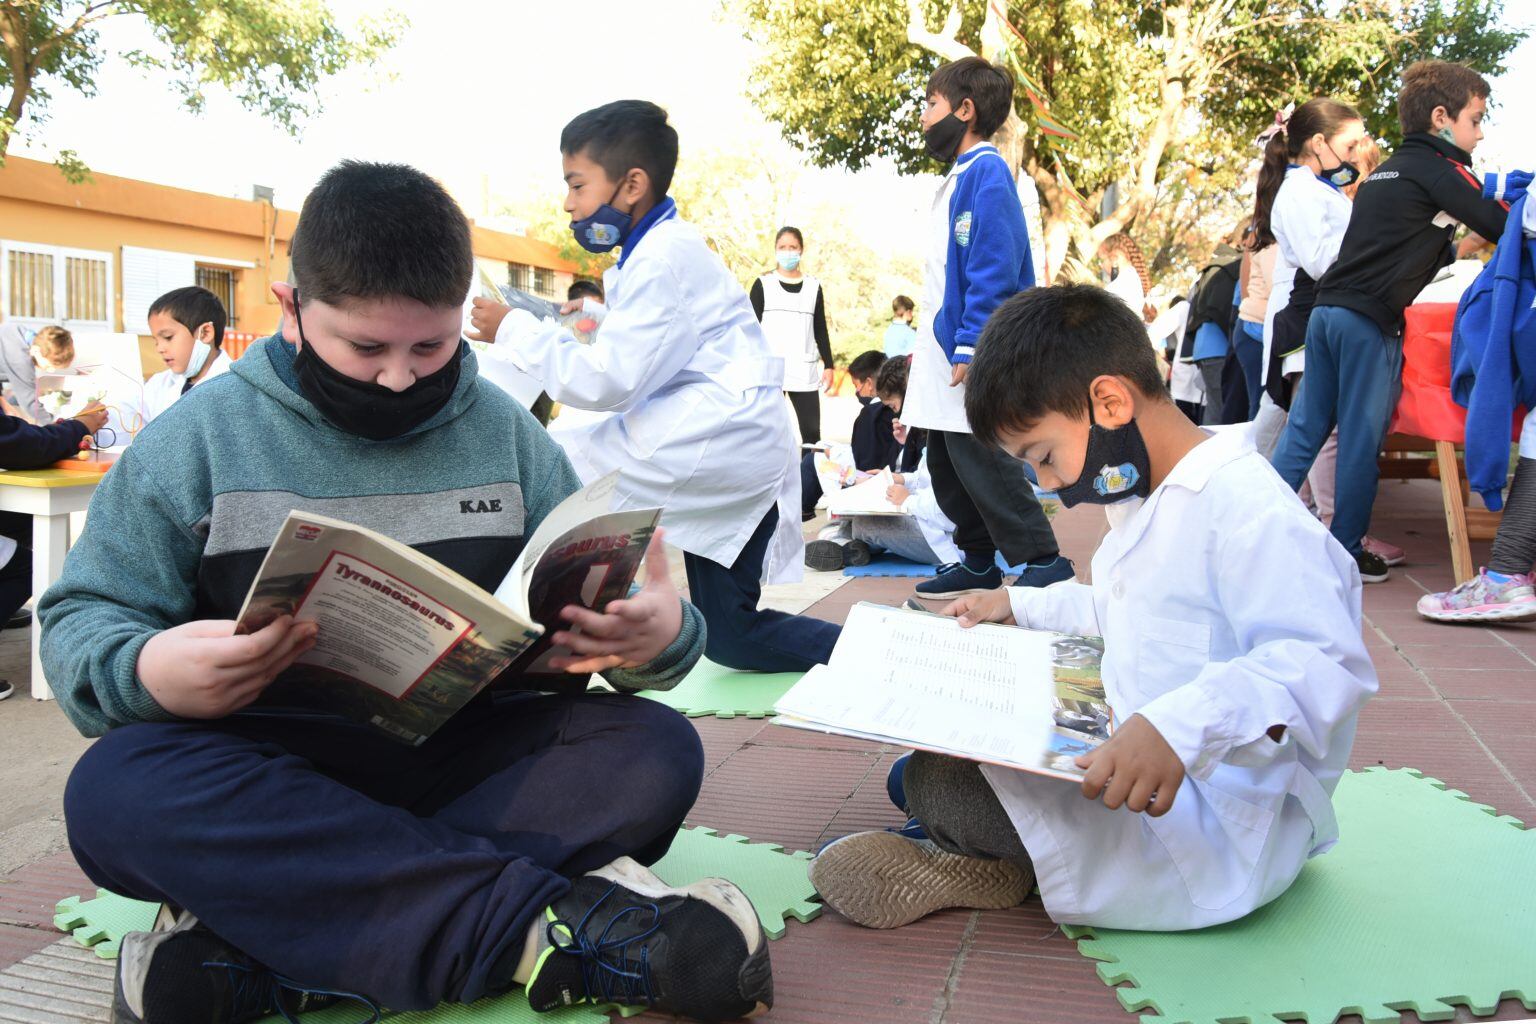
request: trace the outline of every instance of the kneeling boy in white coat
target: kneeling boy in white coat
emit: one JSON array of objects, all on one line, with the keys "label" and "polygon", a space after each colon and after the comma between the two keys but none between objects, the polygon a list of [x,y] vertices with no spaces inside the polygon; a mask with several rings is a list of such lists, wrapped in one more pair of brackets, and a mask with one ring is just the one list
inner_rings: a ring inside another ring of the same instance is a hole
[{"label": "kneeling boy in white coat", "polygon": [[509,359],[563,405],[608,414],[583,427],[554,433],[585,482],[619,469],[621,507],[663,507],[667,539],[684,550],[690,596],[707,621],[707,657],[732,668],[767,671],[801,671],[828,659],[840,629],[831,623],[757,608],[761,583],[798,579],[802,554],[799,518],[799,454],[782,396],[783,362],[772,356],[746,294],[667,195],[677,159],[677,135],[660,106],[644,101],[619,101],[588,111],[566,125],[560,143],[568,192],[565,204],[578,242],[592,253],[623,248],[618,264],[603,275],[608,311],[591,344],[582,345],[560,325],[479,298],[471,316],[478,335],[510,350]]},{"label": "kneeling boy in white coat", "polygon": [[998,308],[980,339],[967,383],[966,408],[975,436],[1031,463],[1064,503],[1108,504],[1112,527],[1092,560],[1092,585],[1071,582],[971,595],[945,609],[968,625],[988,621],[1104,638],[1103,682],[1117,722],[1111,739],[1076,762],[1086,772],[1081,784],[919,752],[905,768],[905,802],[929,836],[923,842],[892,833],[858,833],[828,845],[812,864],[812,877],[827,903],[859,923],[890,928],[946,906],[997,907],[1019,902],[1037,879],[1047,913],[1059,922],[1144,931],[1199,928],[1240,918],[1285,892],[1310,856],[1326,852],[1339,838],[1330,796],[1348,760],[1359,710],[1378,687],[1361,635],[1360,579],[1352,557],[1302,505],[1240,430],[1207,433],[1190,423],[1165,395],[1143,325],[1116,297],[1091,286],[1061,286],[1024,292]]}]

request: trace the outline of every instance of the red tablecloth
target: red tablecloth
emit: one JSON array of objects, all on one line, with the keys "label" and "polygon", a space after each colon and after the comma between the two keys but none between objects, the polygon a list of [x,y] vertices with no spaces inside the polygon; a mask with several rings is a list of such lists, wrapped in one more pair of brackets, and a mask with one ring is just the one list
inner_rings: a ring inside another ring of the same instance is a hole
[{"label": "red tablecloth", "polygon": [[1451,398],[1451,342],[1456,303],[1427,303],[1411,306],[1405,311],[1404,358],[1401,395],[1389,431],[1459,443],[1463,443],[1466,411]]}]

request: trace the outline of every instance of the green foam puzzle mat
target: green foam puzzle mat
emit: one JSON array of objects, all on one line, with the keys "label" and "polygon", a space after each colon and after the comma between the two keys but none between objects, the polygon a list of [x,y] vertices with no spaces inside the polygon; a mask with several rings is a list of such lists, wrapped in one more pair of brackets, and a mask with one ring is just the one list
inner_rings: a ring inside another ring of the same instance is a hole
[{"label": "green foam puzzle mat", "polygon": [[671,886],[683,886],[708,877],[724,877],[739,886],[750,899],[768,936],[775,940],[784,934],[787,916],[806,923],[822,913],[822,904],[813,902],[816,892],[808,877],[807,865],[811,854],[799,851],[786,853],[777,845],[754,843],[739,835],[720,836],[706,828],[681,829],[666,856],[652,866],[652,870]]},{"label": "green foam puzzle mat", "polygon": [[[708,877],[724,877],[734,882],[750,897],[769,938],[782,937],[788,916],[807,922],[822,912],[807,874],[808,852],[784,852],[778,845],[753,843],[738,835],[720,836],[707,828],[681,828],[669,852],[652,869],[671,886],[684,886]],[[98,889],[96,899],[66,898],[57,904],[54,925],[105,958],[115,957],[124,934],[152,928],[159,905],[133,900]],[[520,990],[467,1005],[445,1004],[431,1011],[386,1012],[383,1018],[399,1024],[593,1024],[619,1008],[575,1007],[542,1014],[534,1014]],[[338,1006],[304,1016],[304,1024],[356,1024],[359,1010],[354,1006]],[[280,1024],[279,1018],[270,1018],[261,1024]],[[641,1012],[637,1009],[617,1011],[626,1015]]]},{"label": "green foam puzzle mat", "polygon": [[116,958],[121,937],[129,932],[150,930],[158,913],[158,904],[134,901],[98,888],[96,898],[85,900],[72,896],[57,902],[54,924],[59,930],[67,932],[82,945],[91,948],[102,958]]},{"label": "green foam puzzle mat", "polygon": [[1358,1014],[1369,1024],[1397,1024],[1404,1009],[1427,1021],[1450,1020],[1463,1005],[1475,1015],[1493,1014],[1502,998],[1518,998],[1529,1011],[1536,1003],[1536,832],[1415,771],[1374,769],[1344,775],[1334,797],[1342,840],[1333,850],[1309,862],[1293,886],[1278,899],[1237,922],[1191,932],[1157,934],[1066,926],[1082,954],[1099,961],[1098,976],[1115,991],[1125,1009],[1145,1012],[1142,1024],[1278,1024],[1283,1021],[1331,1024],[1341,1015]]},{"label": "green foam puzzle mat", "polygon": [[738,671],[701,659],[691,672],[673,689],[662,691],[642,691],[639,695],[670,706],[690,717],[715,716],[721,718],[743,717],[760,718],[771,715],[775,704],[791,686],[802,678],[802,673],[758,673]]}]

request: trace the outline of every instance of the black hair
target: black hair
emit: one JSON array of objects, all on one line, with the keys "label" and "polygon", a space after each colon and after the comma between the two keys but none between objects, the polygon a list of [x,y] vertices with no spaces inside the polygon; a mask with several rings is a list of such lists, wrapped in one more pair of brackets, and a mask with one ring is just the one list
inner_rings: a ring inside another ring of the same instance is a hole
[{"label": "black hair", "polygon": [[849,364],[848,373],[853,379],[862,381],[876,377],[882,366],[886,362],[886,358],[881,351],[872,349],[864,352],[855,357]]},{"label": "black hair", "polygon": [[1003,430],[1024,430],[1052,411],[1074,418],[1088,416],[1092,380],[1105,374],[1123,377],[1146,398],[1167,400],[1154,351],[1142,320],[1116,296],[1092,283],[1029,288],[1004,302],[991,316],[981,334],[966,378],[965,409],[974,436],[984,444],[996,445]]},{"label": "black hair", "polygon": [[893,313],[899,313],[905,311],[911,311],[915,312],[915,303],[910,297],[904,294],[898,294],[893,300],[892,305]]},{"label": "black hair", "polygon": [[1411,65],[1402,73],[1402,86],[1398,101],[1400,126],[1405,134],[1433,132],[1432,113],[1438,107],[1443,106],[1451,119],[1455,120],[1474,97],[1487,99],[1491,92],[1489,83],[1476,71],[1462,64],[1432,60],[1420,60]]},{"label": "black hair", "polygon": [[675,171],[678,153],[677,131],[668,123],[666,111],[656,104],[641,100],[620,100],[581,113],[565,126],[560,136],[560,151],[569,157],[582,154],[602,167],[608,177],[617,184],[631,169],[643,169],[649,177],[653,200],[658,202],[667,194]]},{"label": "black hair", "polygon": [[786,235],[793,236],[802,249],[804,249],[804,241],[802,232],[798,228],[791,226],[784,226],[779,229],[775,236],[775,246]]},{"label": "black hair", "polygon": [[597,282],[584,279],[578,279],[571,284],[567,292],[567,302],[576,301],[584,297],[591,297],[600,301],[604,299],[603,290]]},{"label": "black hair", "polygon": [[972,56],[941,65],[930,76],[925,95],[941,95],[954,111],[967,98],[971,100],[975,109],[975,118],[971,126],[980,139],[988,139],[1005,123],[1013,105],[1014,76],[1006,67]]},{"label": "black hair", "polygon": [[1301,156],[1304,145],[1318,133],[1332,139],[1347,122],[1361,119],[1357,110],[1348,104],[1326,97],[1317,97],[1297,107],[1281,129],[1273,134],[1266,143],[1257,184],[1250,248],[1256,252],[1276,243],[1271,224],[1273,204],[1290,165]]},{"label": "black hair", "polygon": [[881,367],[876,380],[876,392],[878,396],[905,398],[909,377],[911,356],[901,356],[887,359]]},{"label": "black hair", "polygon": [[458,205],[437,181],[408,165],[344,160],[326,172],[306,198],[289,248],[293,275],[301,300],[337,304],[349,300],[407,298],[437,309],[462,305],[470,287],[474,261],[469,222]]},{"label": "black hair", "polygon": [[210,290],[197,286],[186,286],[163,294],[150,305],[147,315],[164,314],[186,327],[189,332],[195,333],[203,323],[213,324],[213,336],[212,345],[216,350],[221,346],[227,323],[227,313],[220,299]]}]

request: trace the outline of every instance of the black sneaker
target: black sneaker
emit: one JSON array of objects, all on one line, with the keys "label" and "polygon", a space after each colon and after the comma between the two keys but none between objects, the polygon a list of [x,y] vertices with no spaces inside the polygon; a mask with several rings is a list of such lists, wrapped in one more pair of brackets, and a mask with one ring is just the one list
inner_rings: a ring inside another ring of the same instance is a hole
[{"label": "black sneaker", "polygon": [[1058,555],[1053,561],[1037,564],[1026,565],[1020,574],[1011,585],[1015,587],[1046,587],[1055,583],[1076,578],[1073,562],[1064,556]]},{"label": "black sneaker", "polygon": [[1003,585],[1002,571],[994,564],[979,572],[969,568],[963,562],[940,565],[937,577],[917,584],[914,590],[919,597],[933,599],[950,599],[977,592],[996,589]]},{"label": "black sneaker", "polygon": [[274,1014],[295,1022],[295,1015],[349,999],[371,1016],[359,1017],[358,1024],[372,1024],[380,1020],[380,1008],[368,998],[359,995],[306,988],[260,965],[201,925],[191,914],[163,906],[155,931],[129,933],[123,938],[118,957],[110,1021],[114,1024],[240,1024]]},{"label": "black sneaker", "polygon": [[845,550],[845,557],[847,566],[864,566],[870,564],[873,559],[873,550],[866,542],[859,540],[852,540],[847,543]]},{"label": "black sneaker", "polygon": [[812,540],[805,543],[805,566],[813,570],[826,572],[841,570],[848,564],[844,543],[832,540]]},{"label": "black sneaker", "polygon": [[12,696],[15,691],[13,685],[5,680],[0,680],[0,702]]},{"label": "black sneaker", "polygon": [[33,620],[33,614],[28,610],[24,608],[14,613],[5,623],[3,629],[11,629],[29,627]]},{"label": "black sneaker", "polygon": [[601,870],[575,879],[571,891],[548,909],[546,936],[551,945],[540,956],[526,988],[531,1007],[539,1013],[583,1002],[645,1007],[710,1022],[736,1019],[768,1009],[772,1004],[772,977],[766,938],[753,906],[737,886],[722,879],[707,879],[682,888],[672,887],[630,858],[621,858]]},{"label": "black sneaker", "polygon": [[1390,576],[1390,570],[1386,562],[1379,556],[1371,552],[1362,550],[1355,558],[1362,583],[1367,584],[1386,582]]}]

